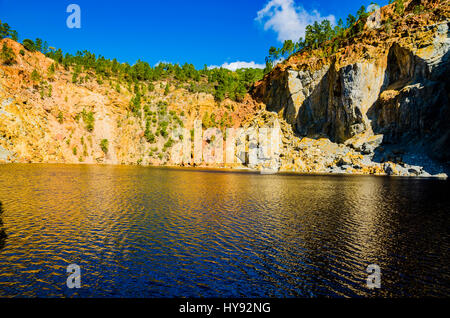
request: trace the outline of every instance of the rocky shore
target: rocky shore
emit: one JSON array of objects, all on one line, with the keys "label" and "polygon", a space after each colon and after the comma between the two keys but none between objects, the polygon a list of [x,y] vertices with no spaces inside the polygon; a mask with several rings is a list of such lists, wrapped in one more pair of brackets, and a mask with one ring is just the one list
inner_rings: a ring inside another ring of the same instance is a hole
[{"label": "rocky shore", "polygon": [[[290,172],[319,174],[323,173],[342,174],[381,175],[395,176],[428,177],[447,178],[447,173],[442,173],[443,167],[438,163],[425,156],[418,161],[427,162],[428,172],[423,166],[407,164],[401,160],[405,154],[386,149],[382,152],[379,147],[383,140],[383,135],[373,135],[339,144],[331,141],[327,138],[316,139],[305,137],[300,137],[294,133],[292,126],[273,112],[262,110],[245,126],[259,128],[272,127],[275,120],[279,121],[282,134],[281,140],[282,144],[280,155],[281,163],[280,172]],[[261,170],[265,167],[260,165],[251,168]],[[379,156],[384,156],[380,161]]]}]

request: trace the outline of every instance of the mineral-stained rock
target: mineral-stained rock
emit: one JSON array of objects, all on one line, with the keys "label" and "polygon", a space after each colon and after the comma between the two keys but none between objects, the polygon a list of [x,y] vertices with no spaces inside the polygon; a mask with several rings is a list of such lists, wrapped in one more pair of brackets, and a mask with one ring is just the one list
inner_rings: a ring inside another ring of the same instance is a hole
[{"label": "mineral-stained rock", "polygon": [[[344,49],[326,57],[317,57],[326,53],[319,50],[295,55],[277,66],[264,80],[256,84],[252,92],[253,96],[267,105],[267,109],[278,113],[284,117],[298,135],[311,138],[325,137],[333,142],[346,144],[364,155],[373,155],[381,150],[381,145],[407,145],[412,149],[414,144],[430,157],[445,163],[450,161],[450,105],[449,98],[450,58],[450,22],[448,2],[444,1],[440,4],[444,8],[431,24],[428,20],[421,20],[413,14],[405,14],[405,22],[398,22],[403,32],[387,34],[383,25],[380,29],[380,11],[373,16],[373,21],[366,26],[366,34]],[[395,154],[391,157],[386,156],[385,160],[391,160],[401,164],[404,160],[402,154]],[[372,46],[366,38],[378,38],[383,40],[377,42],[378,46]],[[391,165],[385,165],[390,174],[396,174],[396,168]],[[406,10],[412,10],[414,4],[410,1],[405,1]],[[381,14],[382,20],[388,12],[384,8]],[[398,168],[397,174],[408,173]]]},{"label": "mineral-stained rock", "polygon": [[11,152],[5,149],[1,146],[0,147],[0,161],[5,163],[9,161],[9,159],[12,154]]}]

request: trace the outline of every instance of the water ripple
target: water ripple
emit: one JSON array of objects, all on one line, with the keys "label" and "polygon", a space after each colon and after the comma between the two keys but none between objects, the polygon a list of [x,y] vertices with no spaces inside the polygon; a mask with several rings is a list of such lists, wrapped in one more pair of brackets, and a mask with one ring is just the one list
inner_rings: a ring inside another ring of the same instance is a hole
[{"label": "water ripple", "polygon": [[[448,182],[435,180],[396,179],[369,177],[281,176],[174,170],[136,167],[37,165],[7,165],[0,168],[0,296],[51,297],[228,297],[406,296],[450,296],[448,251],[450,238]],[[73,263],[80,265],[82,272],[82,289],[72,291],[66,287],[66,266]],[[369,290],[366,285],[368,264],[379,264],[383,277],[381,290]]]}]

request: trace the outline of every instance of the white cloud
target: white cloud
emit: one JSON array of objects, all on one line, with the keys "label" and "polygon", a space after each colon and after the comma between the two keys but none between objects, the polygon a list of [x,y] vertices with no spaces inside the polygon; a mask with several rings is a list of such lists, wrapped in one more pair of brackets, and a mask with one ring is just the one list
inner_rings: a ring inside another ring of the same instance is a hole
[{"label": "white cloud", "polygon": [[155,63],[154,67],[156,67],[160,64],[170,64],[172,63],[164,60],[161,60],[159,61],[156,63]]},{"label": "white cloud", "polygon": [[266,65],[262,64],[258,64],[253,61],[252,62],[248,62],[236,61],[238,62],[226,63],[222,64],[221,66],[213,65],[208,67],[209,69],[220,68],[220,67],[231,70],[232,71],[236,71],[237,69],[246,68],[253,68],[264,69]]},{"label": "white cloud", "polygon": [[317,21],[321,21],[327,19],[333,24],[335,24],[335,18],[333,15],[323,16],[316,10],[308,12],[301,6],[296,6],[293,0],[270,0],[262,10],[258,11],[256,19],[259,23],[264,23],[264,30],[272,29],[274,31],[278,34],[278,40],[281,42],[288,40],[298,41],[300,37],[304,38],[306,26],[311,24]]}]

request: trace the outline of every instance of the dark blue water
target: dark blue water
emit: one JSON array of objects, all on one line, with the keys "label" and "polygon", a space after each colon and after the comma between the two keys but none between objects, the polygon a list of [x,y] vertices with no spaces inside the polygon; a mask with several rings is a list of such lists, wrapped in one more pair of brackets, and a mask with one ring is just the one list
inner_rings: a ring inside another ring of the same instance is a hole
[{"label": "dark blue water", "polygon": [[[328,176],[285,176],[175,170],[137,167],[39,165],[0,165],[0,296],[53,297],[73,296],[94,297],[303,297],[326,296],[450,296],[449,248],[450,244],[449,183],[441,180]],[[66,285],[68,264],[78,264],[81,269],[81,289],[69,289]],[[366,284],[368,264],[378,264],[381,270],[381,288],[373,291]]]}]

